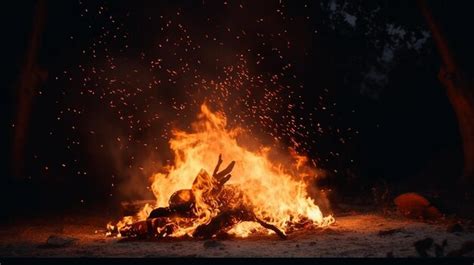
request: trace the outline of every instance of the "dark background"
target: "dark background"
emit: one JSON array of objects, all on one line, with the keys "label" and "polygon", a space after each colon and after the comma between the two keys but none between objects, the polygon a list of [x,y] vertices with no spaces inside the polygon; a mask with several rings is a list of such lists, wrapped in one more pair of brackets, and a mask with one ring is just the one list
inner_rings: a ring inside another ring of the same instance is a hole
[{"label": "dark background", "polygon": [[[371,67],[380,67],[384,46],[376,43],[390,43],[389,37],[384,29],[391,23],[415,34],[417,39],[422,38],[421,31],[428,31],[414,1],[337,1],[336,10],[328,8],[332,1],[288,1],[283,8],[275,1],[242,1],[247,10],[242,15],[235,1],[227,12],[220,1],[147,1],[96,1],[83,3],[75,1],[47,1],[47,14],[37,63],[48,72],[47,78],[38,89],[44,93],[35,97],[25,154],[25,177],[19,179],[12,174],[11,159],[14,120],[16,116],[18,79],[28,46],[36,0],[4,4],[3,12],[1,101],[2,147],[1,170],[2,215],[77,209],[115,205],[118,201],[150,196],[139,194],[146,184],[146,177],[137,183],[130,180],[140,159],[151,153],[133,146],[120,156],[120,163],[133,165],[126,173],[111,150],[97,148],[101,139],[116,139],[118,128],[123,135],[130,134],[126,125],[119,122],[96,127],[100,140],[90,137],[88,128],[79,132],[70,127],[116,119],[101,101],[78,96],[71,91],[79,91],[81,73],[77,66],[97,63],[82,53],[101,32],[106,19],[85,14],[83,9],[96,10],[102,5],[107,7],[107,12],[123,23],[122,29],[130,35],[126,42],[130,48],[123,57],[132,58],[140,56],[140,52],[152,50],[153,35],[159,40],[161,34],[155,20],[148,21],[148,17],[182,10],[185,24],[194,31],[192,39],[199,39],[200,33],[208,31],[223,39],[229,38],[215,25],[227,25],[245,28],[249,35],[262,31],[271,34],[273,29],[286,28],[294,49],[283,52],[294,66],[292,72],[299,78],[283,77],[280,84],[292,86],[279,92],[298,106],[303,100],[306,106],[292,112],[311,131],[303,136],[293,135],[295,139],[304,143],[299,148],[329,174],[320,184],[332,187],[337,193],[337,198],[367,196],[375,185],[388,185],[395,193],[403,191],[442,190],[461,174],[462,156],[456,120],[444,89],[436,78],[441,63],[430,36],[418,50],[401,45],[395,51],[383,78],[387,82],[375,83],[366,78]],[[444,28],[455,52],[465,69],[472,71],[471,1],[429,1],[438,21]],[[280,63],[270,55],[269,48],[259,45],[265,40],[249,37],[242,41],[229,40],[220,56],[227,57],[225,53],[253,48],[247,55],[249,63],[254,64],[261,54],[269,53],[265,62],[252,68],[254,72],[273,73]],[[188,88],[170,88],[159,93],[164,106],[153,110],[173,113],[172,102],[184,97]],[[166,130],[165,126],[157,125],[148,131],[134,134],[133,139],[146,143],[154,133]],[[64,113],[60,123],[56,118],[61,111],[73,106],[82,106],[88,114],[78,117]],[[357,17],[355,28],[336,15],[344,5],[344,11]],[[293,21],[281,22],[273,18],[278,7],[282,9]],[[110,54],[119,54],[123,41],[108,43]],[[257,17],[264,17],[267,24],[260,28],[254,25]],[[209,60],[207,67],[206,75],[213,76],[213,61]],[[317,134],[314,123],[320,123],[325,132]],[[281,133],[283,142],[289,145],[291,136]],[[166,148],[166,140],[154,143],[161,148]],[[129,192],[126,187],[134,184],[141,187]],[[277,113],[275,123],[284,122]],[[213,18],[211,25],[206,24],[207,17]],[[318,118],[307,119],[310,112]],[[269,45],[281,45],[277,40]],[[191,108],[190,113],[195,113],[198,108]],[[130,161],[130,156],[137,156],[136,160]],[[76,146],[73,141],[82,142]]]}]

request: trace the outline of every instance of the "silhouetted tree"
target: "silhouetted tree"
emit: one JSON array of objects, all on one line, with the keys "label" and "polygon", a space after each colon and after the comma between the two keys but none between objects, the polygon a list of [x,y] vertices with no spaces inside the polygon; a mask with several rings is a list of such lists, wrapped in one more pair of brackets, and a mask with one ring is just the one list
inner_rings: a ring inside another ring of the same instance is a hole
[{"label": "silhouetted tree", "polygon": [[472,77],[462,69],[456,59],[445,35],[433,15],[426,1],[427,0],[418,0],[419,6],[432,33],[433,38],[443,63],[440,70],[438,78],[447,90],[447,94],[457,117],[460,133],[462,138],[464,155],[464,182],[472,182],[474,175],[474,89]]},{"label": "silhouetted tree", "polygon": [[15,121],[14,137],[12,154],[13,160],[13,168],[14,174],[18,177],[24,177],[24,172],[23,171],[25,158],[24,155],[24,151],[27,140],[28,128],[35,91],[42,80],[46,79],[45,72],[40,69],[37,62],[38,56],[46,13],[46,6],[44,0],[39,0],[36,5],[35,12],[35,16],[32,22],[32,28],[27,49],[24,63],[22,67],[18,86],[17,103],[17,115]]}]

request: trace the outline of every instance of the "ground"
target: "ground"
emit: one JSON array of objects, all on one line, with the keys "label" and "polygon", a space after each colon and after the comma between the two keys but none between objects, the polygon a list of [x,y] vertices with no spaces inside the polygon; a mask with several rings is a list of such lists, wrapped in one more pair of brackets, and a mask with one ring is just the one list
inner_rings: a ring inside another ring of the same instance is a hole
[{"label": "ground", "polygon": [[[188,257],[385,257],[389,256],[400,257],[415,257],[420,256],[413,244],[429,237],[435,241],[427,253],[434,257],[434,244],[442,245],[443,240],[448,240],[444,250],[445,254],[458,249],[465,243],[474,240],[474,231],[464,226],[460,232],[448,232],[450,226],[447,222],[427,223],[399,217],[389,217],[379,214],[353,214],[336,217],[336,223],[329,228],[297,232],[289,235],[288,240],[281,240],[275,235],[260,235],[242,239],[231,239],[212,241],[208,240],[182,239],[127,241],[116,238],[106,237],[104,228],[107,221],[103,218],[89,217],[85,218],[71,217],[36,219],[5,225],[0,228],[0,257],[7,257],[167,257],[171,256]],[[464,255],[474,256],[472,251]]]}]

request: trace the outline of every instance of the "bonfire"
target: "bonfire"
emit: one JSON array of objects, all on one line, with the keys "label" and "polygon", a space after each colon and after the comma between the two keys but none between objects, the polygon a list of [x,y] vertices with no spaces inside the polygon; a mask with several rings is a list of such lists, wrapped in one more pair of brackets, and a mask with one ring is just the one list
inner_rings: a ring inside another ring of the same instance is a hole
[{"label": "bonfire", "polygon": [[[134,216],[127,216],[114,225],[108,224],[109,235],[117,235],[123,237],[178,237],[187,236],[195,238],[211,238],[230,234],[240,237],[245,237],[253,233],[275,234],[284,240],[288,233],[298,229],[328,226],[335,221],[331,215],[324,216],[319,208],[308,194],[308,178],[317,176],[317,170],[307,165],[308,158],[292,152],[287,156],[281,156],[278,163],[269,158],[271,148],[263,147],[254,152],[244,144],[238,141],[238,136],[245,131],[240,128],[228,129],[225,114],[218,112],[211,112],[206,105],[202,105],[200,113],[191,133],[175,130],[169,144],[175,155],[175,163],[165,168],[165,173],[158,173],[153,176],[152,189],[157,200],[155,206],[147,205]],[[224,156],[238,158],[220,171]],[[204,169],[214,168],[212,175]],[[217,156],[217,165],[211,165]]]}]

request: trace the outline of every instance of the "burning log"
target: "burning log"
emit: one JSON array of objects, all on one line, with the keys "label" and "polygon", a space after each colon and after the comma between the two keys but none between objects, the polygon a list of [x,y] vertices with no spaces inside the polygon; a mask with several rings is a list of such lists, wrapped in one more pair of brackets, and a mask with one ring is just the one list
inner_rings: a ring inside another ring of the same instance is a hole
[{"label": "burning log", "polygon": [[135,238],[149,238],[154,237],[159,238],[168,236],[172,234],[176,231],[178,227],[177,223],[192,223],[193,218],[176,218],[160,217],[158,218],[150,218],[146,220],[135,222],[120,229],[120,234],[122,237]]},{"label": "burning log", "polygon": [[240,222],[247,221],[257,222],[264,227],[275,232],[280,238],[285,239],[287,238],[286,234],[275,226],[265,222],[256,217],[255,214],[247,209],[233,209],[221,213],[212,219],[209,223],[198,226],[193,234],[193,237],[207,239],[211,238],[219,233],[219,232],[229,230],[233,226]]}]

